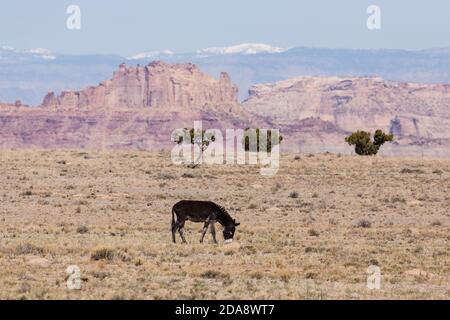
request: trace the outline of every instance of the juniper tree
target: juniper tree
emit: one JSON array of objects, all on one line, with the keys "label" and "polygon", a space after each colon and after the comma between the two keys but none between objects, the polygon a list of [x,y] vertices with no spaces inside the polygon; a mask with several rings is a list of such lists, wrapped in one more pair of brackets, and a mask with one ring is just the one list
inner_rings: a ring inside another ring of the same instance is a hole
[{"label": "juniper tree", "polygon": [[379,129],[375,131],[373,142],[370,132],[362,131],[358,131],[353,133],[349,136],[344,139],[350,145],[355,145],[355,152],[359,155],[376,155],[382,145],[386,142],[393,141],[395,135],[391,134],[386,134],[381,130]]}]

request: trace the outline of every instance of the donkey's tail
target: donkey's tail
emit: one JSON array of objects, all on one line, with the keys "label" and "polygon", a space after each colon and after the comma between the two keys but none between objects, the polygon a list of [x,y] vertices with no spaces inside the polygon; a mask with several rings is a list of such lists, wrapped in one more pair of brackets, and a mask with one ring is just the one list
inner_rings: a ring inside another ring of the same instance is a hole
[{"label": "donkey's tail", "polygon": [[174,225],[175,221],[175,211],[173,207],[172,209],[172,227]]}]

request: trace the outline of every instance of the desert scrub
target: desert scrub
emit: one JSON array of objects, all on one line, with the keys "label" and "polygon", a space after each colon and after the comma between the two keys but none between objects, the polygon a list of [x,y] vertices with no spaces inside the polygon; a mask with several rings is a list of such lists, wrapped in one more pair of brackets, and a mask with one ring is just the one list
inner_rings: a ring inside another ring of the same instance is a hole
[{"label": "desert scrub", "polygon": [[76,231],[76,232],[80,234],[84,234],[88,232],[89,231],[87,227],[85,226],[79,226]]},{"label": "desert scrub", "polygon": [[204,272],[200,275],[200,276],[204,278],[210,279],[214,279],[221,278],[223,276],[222,273],[219,272],[214,270],[208,270]]},{"label": "desert scrub", "polygon": [[299,197],[299,193],[295,191],[291,192],[290,191],[289,197],[295,199]]},{"label": "desert scrub", "polygon": [[34,193],[30,190],[28,190],[24,192],[20,194],[20,195],[24,197],[25,196],[32,196],[33,194]]},{"label": "desert scrub", "polygon": [[194,178],[199,177],[198,175],[191,173],[184,173],[180,176],[183,178]]},{"label": "desert scrub", "polygon": [[435,220],[431,222],[431,226],[442,226],[442,224],[440,220]]},{"label": "desert scrub", "polygon": [[98,247],[100,248],[95,248],[91,253],[91,260],[96,260],[94,261],[103,260],[111,261],[117,259],[125,262],[131,260],[131,256],[125,251],[124,250],[108,248],[104,247]]},{"label": "desert scrub", "polygon": [[169,173],[160,173],[157,175],[157,179],[162,180],[170,180],[178,178],[176,176]]},{"label": "desert scrub", "polygon": [[257,205],[253,203],[251,203],[248,207],[248,209],[256,209],[257,207]]},{"label": "desert scrub", "polygon": [[[316,155],[313,159],[303,155],[301,161],[293,161],[294,154],[281,155],[280,172],[271,180],[261,179],[258,167],[224,166],[199,167],[194,171],[182,166],[170,166],[170,154],[143,151],[132,162],[120,156],[130,151],[92,152],[93,160],[84,160],[71,151],[50,151],[44,156],[34,151],[5,151],[7,155],[0,164],[5,176],[0,185],[1,208],[0,221],[0,258],[2,269],[0,299],[34,299],[41,297],[48,299],[104,299],[116,297],[127,299],[186,299],[193,297],[208,299],[296,299],[318,297],[327,291],[326,299],[446,299],[450,293],[446,284],[450,246],[448,210],[450,203],[450,190],[446,183],[450,174],[450,160],[408,159],[393,157],[363,158],[347,155],[338,160],[336,156]],[[191,198],[213,199],[228,207],[242,208],[241,212],[229,212],[244,224],[236,230],[235,241],[224,245],[221,226],[216,225],[218,245],[213,244],[211,235],[207,232],[204,245],[198,244],[202,224],[186,223],[188,245],[172,244],[170,235],[171,207],[178,199]],[[384,275],[385,290],[373,291],[366,289],[367,267],[374,262],[376,258]],[[80,265],[83,281],[82,291],[66,291],[65,270],[70,263]],[[404,271],[419,269],[436,275],[423,284],[416,283],[414,276],[405,276]],[[70,173],[64,178],[59,177],[62,168],[54,161],[65,159]],[[355,227],[360,218],[370,220],[372,227],[367,229]],[[425,174],[401,174],[402,168],[421,169]],[[175,180],[156,180],[159,172],[172,174]],[[185,172],[199,174],[199,178],[185,179],[180,177]],[[76,233],[79,226],[87,226],[88,234]],[[301,195],[296,199],[288,198],[290,191],[296,191]],[[309,236],[308,229],[316,229],[320,237]],[[33,191],[32,197],[21,197],[20,192]],[[39,200],[51,202],[47,207],[37,206]],[[98,195],[98,201],[87,198],[92,192]],[[441,176],[431,172],[437,169],[444,171]],[[443,226],[431,226],[438,219]],[[133,258],[125,263],[121,259],[129,256]],[[327,206],[325,210],[319,209],[323,201]],[[44,198],[45,192],[51,192],[51,197]],[[77,207],[81,207],[81,214],[75,214]],[[110,167],[115,174],[106,173]],[[247,209],[253,203],[257,208]]]},{"label": "desert scrub", "polygon": [[19,255],[34,254],[40,254],[44,253],[44,249],[40,247],[38,247],[34,245],[29,243],[24,243],[26,244],[22,244],[16,247],[15,252],[15,253]]},{"label": "desert scrub", "polygon": [[338,223],[337,219],[333,218],[329,218],[328,223],[331,225],[337,225]]},{"label": "desert scrub", "polygon": [[419,174],[424,174],[425,172],[424,170],[420,169],[403,168],[401,171],[402,174],[410,174],[414,173]]},{"label": "desert scrub", "polygon": [[366,219],[362,219],[360,220],[356,223],[356,225],[357,227],[362,228],[370,228],[372,225],[370,221]]}]

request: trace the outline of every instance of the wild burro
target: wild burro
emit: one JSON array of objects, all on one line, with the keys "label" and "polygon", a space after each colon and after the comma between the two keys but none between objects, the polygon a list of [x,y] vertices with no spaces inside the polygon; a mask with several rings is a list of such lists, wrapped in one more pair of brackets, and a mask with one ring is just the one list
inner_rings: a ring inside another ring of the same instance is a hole
[{"label": "wild burro", "polygon": [[200,241],[202,243],[209,226],[214,242],[217,243],[214,223],[217,222],[223,226],[223,235],[226,244],[232,242],[236,228],[240,223],[236,222],[223,207],[213,202],[207,201],[200,201],[182,200],[175,204],[172,209],[172,239],[175,244],[176,240],[175,237],[177,229],[181,237],[183,243],[187,243],[184,234],[184,226],[186,221],[190,221],[198,223],[204,222],[202,234]]}]

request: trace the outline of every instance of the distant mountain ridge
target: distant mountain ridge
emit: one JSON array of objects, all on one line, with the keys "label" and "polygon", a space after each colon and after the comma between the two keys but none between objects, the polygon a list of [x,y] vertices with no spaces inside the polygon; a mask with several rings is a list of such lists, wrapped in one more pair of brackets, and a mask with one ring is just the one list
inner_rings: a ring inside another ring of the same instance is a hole
[{"label": "distant mountain ridge", "polygon": [[239,88],[239,97],[241,101],[248,97],[248,91],[253,84],[269,83],[300,76],[380,76],[384,79],[420,83],[450,83],[450,48],[440,48],[414,51],[402,50],[383,50],[329,49],[298,47],[292,48],[283,48],[262,44],[250,43],[227,47],[216,47],[197,50],[196,52],[178,53],[168,50],[139,53],[127,58],[116,55],[64,55],[51,52],[45,49],[18,50],[5,46],[0,47],[0,101],[13,102],[20,99],[24,103],[34,105],[40,104],[44,95],[50,91],[60,92],[67,89],[78,90],[90,85],[94,85],[105,79],[123,62],[145,65],[153,60],[161,60],[171,63],[193,62],[209,75],[219,78],[221,71],[227,72]]}]

